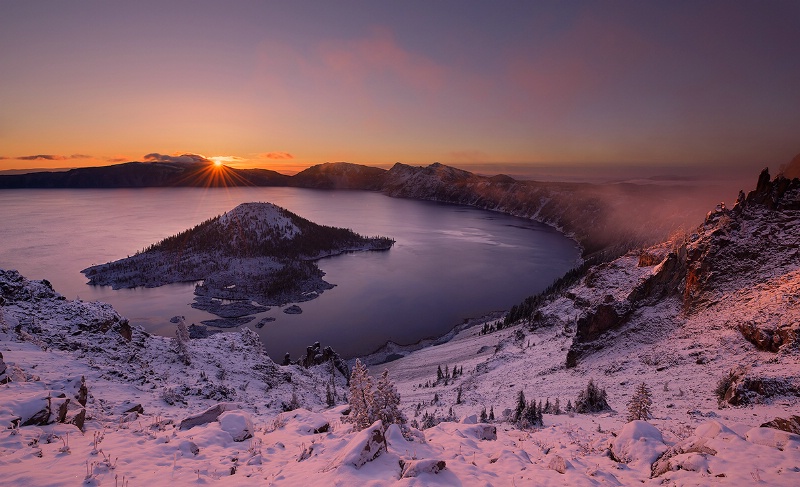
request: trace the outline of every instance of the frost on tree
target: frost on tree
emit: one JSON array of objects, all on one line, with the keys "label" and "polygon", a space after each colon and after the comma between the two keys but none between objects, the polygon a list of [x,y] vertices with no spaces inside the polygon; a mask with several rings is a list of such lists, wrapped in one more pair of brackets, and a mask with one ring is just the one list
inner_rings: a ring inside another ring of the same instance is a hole
[{"label": "frost on tree", "polygon": [[357,359],[350,378],[350,388],[349,403],[352,411],[345,421],[352,423],[356,431],[363,430],[380,419],[385,428],[392,424],[404,425],[406,421],[405,417],[400,410],[400,397],[394,385],[389,378],[387,369],[385,370],[375,386],[365,366]]},{"label": "frost on tree", "polygon": [[394,385],[388,377],[388,370],[384,369],[381,377],[378,381],[373,396],[373,405],[376,416],[374,419],[380,419],[385,427],[394,424],[403,425],[406,421],[404,416],[400,409],[400,397]]},{"label": "frost on tree", "polygon": [[652,416],[652,399],[651,392],[646,383],[642,382],[636,389],[636,391],[627,405],[628,411],[627,421],[643,420],[644,422]]},{"label": "frost on tree", "polygon": [[355,430],[359,431],[371,425],[374,421],[375,416],[373,400],[373,384],[372,379],[368,374],[367,368],[357,358],[350,377],[349,402],[351,407],[351,411],[346,421],[352,423]]}]

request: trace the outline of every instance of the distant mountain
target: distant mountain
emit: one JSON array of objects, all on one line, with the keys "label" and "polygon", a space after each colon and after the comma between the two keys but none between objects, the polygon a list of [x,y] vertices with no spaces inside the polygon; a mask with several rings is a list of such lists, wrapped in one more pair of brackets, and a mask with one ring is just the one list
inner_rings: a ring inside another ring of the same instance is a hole
[{"label": "distant mountain", "polygon": [[304,170],[290,178],[288,184],[295,187],[325,189],[348,189],[371,190],[382,190],[386,171],[384,169],[342,162],[316,165]]},{"label": "distant mountain", "polygon": [[61,172],[41,172],[24,174],[0,175],[0,189],[19,188],[125,188],[148,187],[213,187],[236,186],[285,186],[288,176],[273,171],[261,169],[236,169],[210,164],[187,163],[139,162],[130,162],[109,166],[79,168]]}]

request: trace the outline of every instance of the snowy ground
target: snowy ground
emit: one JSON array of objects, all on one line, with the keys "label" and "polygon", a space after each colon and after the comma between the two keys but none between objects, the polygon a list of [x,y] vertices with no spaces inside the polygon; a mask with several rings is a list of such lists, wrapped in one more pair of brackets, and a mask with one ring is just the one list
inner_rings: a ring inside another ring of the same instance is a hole
[{"label": "snowy ground", "polygon": [[[643,264],[635,253],[598,267],[541,306],[536,319],[482,335],[483,324],[500,322],[497,315],[471,321],[423,347],[391,347],[365,359],[375,376],[386,368],[397,386],[408,421],[421,423],[423,416],[449,419],[423,430],[374,425],[357,433],[344,419],[345,378],[329,362],[306,369],[297,365],[278,366],[265,355],[256,334],[248,329],[183,343],[132,327],[107,304],[65,300],[44,281],[28,281],[14,272],[0,271],[0,473],[3,485],[21,486],[102,485],[365,485],[517,486],[526,485],[800,485],[800,435],[760,425],[776,418],[789,418],[800,413],[800,352],[797,338],[800,266],[796,258],[800,237],[791,223],[758,226],[758,214],[736,228],[735,214],[711,220],[691,238],[687,248],[757,249],[749,254],[719,251],[710,274],[700,265],[697,307],[688,313],[681,296],[673,294],[642,298],[642,289],[671,282],[666,261]],[[593,414],[544,414],[544,427],[523,429],[507,421],[519,390],[529,399],[572,404],[590,379],[606,389],[611,410]],[[587,341],[578,340],[580,321],[603,306],[621,310],[627,318]],[[720,379],[733,369],[747,379],[743,405],[720,404],[714,391]],[[744,337],[739,325],[753,322],[763,329],[791,332],[776,351],[762,351]],[[642,381],[653,391],[653,415],[648,421],[627,422],[627,404]],[[715,274],[739,264],[746,258],[761,259],[747,274],[729,272],[716,281]],[[660,260],[676,247],[668,243],[647,251]],[[482,408],[495,412],[496,420],[485,424],[475,421]],[[574,367],[567,367],[567,355],[578,343],[581,347]],[[456,378],[437,379],[438,367],[450,375],[455,367],[464,372]],[[331,387],[337,406],[326,407],[326,389]],[[83,376],[89,393],[83,406],[80,384]]]}]

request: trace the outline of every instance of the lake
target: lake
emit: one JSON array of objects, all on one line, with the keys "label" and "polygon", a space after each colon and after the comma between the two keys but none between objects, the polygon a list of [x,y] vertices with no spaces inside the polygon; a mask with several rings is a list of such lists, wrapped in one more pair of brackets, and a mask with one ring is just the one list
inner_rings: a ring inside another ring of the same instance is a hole
[{"label": "lake", "polygon": [[57,291],[70,299],[107,301],[126,318],[153,333],[174,336],[175,325],[168,322],[175,315],[185,315],[189,324],[216,317],[190,307],[194,286],[190,283],[148,289],[116,290],[88,285],[80,270],[89,266],[127,257],[153,243],[231,209],[243,202],[264,201],[276,204],[316,223],[349,228],[365,236],[381,235],[395,238],[396,244],[387,252],[359,252],[319,260],[327,281],[337,286],[311,301],[300,303],[303,313],[289,316],[276,306],[256,319],[271,316],[277,320],[258,330],[269,356],[279,362],[287,351],[296,359],[316,340],[347,357],[370,352],[388,340],[409,344],[423,338],[441,335],[465,319],[508,308],[544,288],[575,265],[580,254],[575,242],[549,227],[527,220],[464,206],[391,198],[376,192],[311,190],[294,188],[149,188],[145,189],[69,190],[1,190],[0,200],[0,269],[16,269],[29,279],[48,279]]}]

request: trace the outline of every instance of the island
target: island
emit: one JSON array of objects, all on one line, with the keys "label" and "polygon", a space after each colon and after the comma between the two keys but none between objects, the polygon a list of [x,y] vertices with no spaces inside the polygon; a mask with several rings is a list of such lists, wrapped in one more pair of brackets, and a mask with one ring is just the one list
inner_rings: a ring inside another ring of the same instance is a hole
[{"label": "island", "polygon": [[348,229],[319,225],[270,203],[244,203],[225,213],[210,219],[190,229],[166,238],[127,258],[87,268],[82,271],[89,280],[89,285],[110,286],[114,289],[142,287],[155,287],[178,282],[197,282],[193,306],[221,317],[204,323],[220,327],[238,326],[253,320],[251,315],[268,310],[268,306],[279,306],[311,300],[334,285],[323,280],[324,272],[315,264],[318,259],[348,252],[390,249],[395,241],[387,237],[364,237]]}]

